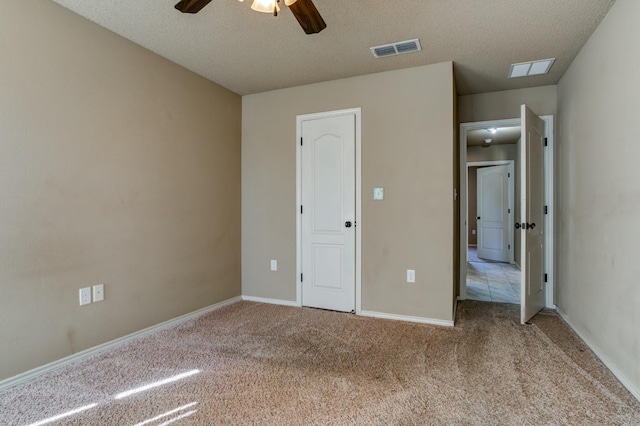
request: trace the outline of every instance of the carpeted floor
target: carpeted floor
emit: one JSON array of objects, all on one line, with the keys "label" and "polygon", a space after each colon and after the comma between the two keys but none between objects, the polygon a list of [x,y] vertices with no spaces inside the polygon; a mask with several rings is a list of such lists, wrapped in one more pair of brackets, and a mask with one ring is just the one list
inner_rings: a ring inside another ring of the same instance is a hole
[{"label": "carpeted floor", "polygon": [[325,311],[242,302],[135,341],[49,373],[27,383],[0,392],[0,425],[45,424],[40,421],[63,415],[50,424],[99,425],[183,425],[252,424],[301,425],[318,424],[475,425],[640,424],[640,405],[555,314],[547,311],[535,317],[531,326],[518,325],[518,305],[468,301],[460,303],[455,329],[376,319]]}]

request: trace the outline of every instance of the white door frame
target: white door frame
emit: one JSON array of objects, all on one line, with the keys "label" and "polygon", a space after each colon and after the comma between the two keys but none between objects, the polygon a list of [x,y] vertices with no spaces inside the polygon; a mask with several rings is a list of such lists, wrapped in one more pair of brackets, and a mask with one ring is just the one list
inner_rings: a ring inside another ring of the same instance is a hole
[{"label": "white door frame", "polygon": [[[477,167],[492,166],[507,165],[510,176],[508,179],[508,186],[507,190],[508,194],[508,207],[511,212],[508,216],[508,239],[510,247],[509,252],[509,263],[515,263],[514,255],[515,251],[514,227],[515,223],[514,219],[515,215],[515,160],[496,160],[494,161],[484,161],[467,163],[467,167]],[[467,186],[467,211],[468,209],[468,184]],[[468,261],[468,257],[464,258]],[[468,176],[468,169],[467,171],[467,178]],[[479,236],[479,229],[477,233]]]},{"label": "white door frame", "polygon": [[302,229],[300,208],[302,201],[302,147],[300,142],[302,137],[302,121],[346,115],[355,115],[355,121],[355,235],[355,313],[359,315],[361,311],[361,243],[362,239],[361,194],[361,108],[355,108],[301,115],[296,116],[296,236],[296,306],[302,306],[302,283],[301,279],[302,267]]},{"label": "white door frame", "polygon": [[[471,130],[505,127],[521,126],[521,119],[519,118],[464,123],[460,123],[460,143],[459,147],[460,157],[460,215],[459,219],[460,225],[460,251],[459,255],[460,265],[459,300],[466,300],[466,287],[468,244],[468,226],[467,222],[468,214],[468,196],[467,141],[467,132]],[[539,116],[545,123],[545,135],[547,142],[544,161],[545,167],[545,203],[548,207],[548,213],[545,218],[545,267],[547,276],[546,307],[555,309],[554,298],[555,300],[554,285],[555,272],[554,263],[554,139],[554,117],[551,115]]]}]

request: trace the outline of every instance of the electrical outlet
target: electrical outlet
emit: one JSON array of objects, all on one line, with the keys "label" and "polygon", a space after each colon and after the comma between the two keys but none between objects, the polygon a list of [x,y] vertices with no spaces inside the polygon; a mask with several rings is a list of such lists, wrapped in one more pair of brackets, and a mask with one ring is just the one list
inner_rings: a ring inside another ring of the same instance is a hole
[{"label": "electrical outlet", "polygon": [[407,270],[407,282],[410,283],[415,283],[415,270]]},{"label": "electrical outlet", "polygon": [[91,300],[91,290],[90,286],[85,288],[81,288],[79,291],[79,296],[80,306],[86,305],[92,303]]},{"label": "electrical outlet", "polygon": [[104,287],[103,283],[98,285],[94,285],[93,288],[93,301],[96,302],[103,301],[104,299]]},{"label": "electrical outlet", "polygon": [[277,260],[271,260],[271,267],[270,265],[271,271],[277,271]]},{"label": "electrical outlet", "polygon": [[472,235],[476,235],[476,231],[474,228],[472,231]]}]

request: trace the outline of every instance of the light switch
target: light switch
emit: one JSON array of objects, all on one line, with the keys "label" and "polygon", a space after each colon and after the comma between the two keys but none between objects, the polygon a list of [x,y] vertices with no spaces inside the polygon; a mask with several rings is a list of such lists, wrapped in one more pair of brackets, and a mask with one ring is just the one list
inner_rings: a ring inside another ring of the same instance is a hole
[{"label": "light switch", "polygon": [[416,281],[415,274],[415,270],[407,270],[407,282],[410,283],[415,283]]},{"label": "light switch", "polygon": [[271,271],[277,271],[277,260],[271,260]]},{"label": "light switch", "polygon": [[382,187],[375,187],[377,188],[373,188],[373,200],[384,200],[384,188]]}]

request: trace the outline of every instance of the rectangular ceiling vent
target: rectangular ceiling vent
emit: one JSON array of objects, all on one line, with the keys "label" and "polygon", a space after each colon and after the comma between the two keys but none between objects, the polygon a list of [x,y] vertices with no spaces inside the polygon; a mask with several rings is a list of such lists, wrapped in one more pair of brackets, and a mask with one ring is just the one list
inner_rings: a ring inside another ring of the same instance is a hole
[{"label": "rectangular ceiling vent", "polygon": [[375,58],[379,58],[420,51],[421,47],[420,43],[418,39],[413,39],[415,40],[410,40],[398,42],[390,44],[373,47],[369,48],[373,54]]},{"label": "rectangular ceiling vent", "polygon": [[548,73],[556,58],[551,58],[547,59],[514,64],[511,65],[509,73],[509,78],[517,78],[522,77],[539,75],[543,75]]}]

